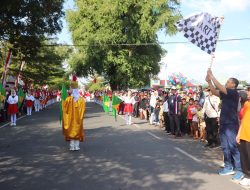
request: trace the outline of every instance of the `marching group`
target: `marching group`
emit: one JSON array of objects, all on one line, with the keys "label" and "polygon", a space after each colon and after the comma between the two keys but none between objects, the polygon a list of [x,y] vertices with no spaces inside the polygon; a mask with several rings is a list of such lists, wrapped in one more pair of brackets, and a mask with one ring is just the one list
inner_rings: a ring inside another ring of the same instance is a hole
[{"label": "marching group", "polygon": [[2,105],[2,109],[7,111],[2,113],[2,118],[5,118],[5,120],[9,120],[7,119],[10,118],[10,126],[16,126],[17,114],[20,113],[20,114],[25,113],[29,116],[32,115],[32,111],[39,112],[39,111],[44,109],[48,106],[56,102],[57,96],[58,98],[58,94],[56,91],[40,90],[27,90],[26,93],[22,92],[18,97],[16,90],[14,89],[9,90],[11,91],[6,90],[6,98],[3,100]]},{"label": "marching group", "polygon": [[[147,120],[152,125],[158,125],[165,130],[167,134],[172,135],[176,138],[184,136],[189,136],[197,140],[206,142],[205,147],[215,148],[220,146],[223,152],[224,158],[224,167],[219,171],[219,175],[233,175],[232,180],[239,182],[242,186],[250,186],[250,97],[250,88],[244,91],[238,91],[237,87],[239,83],[237,79],[230,77],[225,86],[220,84],[213,75],[212,71],[208,70],[206,80],[209,87],[203,90],[201,85],[196,92],[191,89],[183,91],[178,90],[173,86],[169,92],[160,90],[143,90],[135,92],[129,91],[121,91],[113,92],[113,94],[119,97],[122,101],[119,106],[118,110],[118,114],[125,115],[126,122],[127,126],[132,124],[131,117],[137,117],[143,120]],[[104,92],[112,99],[112,91]],[[94,96],[98,99],[100,92],[96,92]]]}]

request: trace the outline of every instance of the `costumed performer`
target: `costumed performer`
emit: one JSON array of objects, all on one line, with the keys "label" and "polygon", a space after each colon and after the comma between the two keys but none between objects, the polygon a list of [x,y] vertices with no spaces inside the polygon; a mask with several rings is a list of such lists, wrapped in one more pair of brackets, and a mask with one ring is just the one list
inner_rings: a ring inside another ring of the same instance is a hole
[{"label": "costumed performer", "polygon": [[84,138],[83,120],[85,111],[85,101],[83,97],[80,97],[77,81],[76,82],[77,78],[73,76],[73,80],[71,83],[71,96],[67,97],[65,101],[62,101],[63,117],[63,133],[66,141],[69,141],[69,150],[73,151],[78,150],[80,150],[80,145],[79,147],[80,142],[83,142]]}]

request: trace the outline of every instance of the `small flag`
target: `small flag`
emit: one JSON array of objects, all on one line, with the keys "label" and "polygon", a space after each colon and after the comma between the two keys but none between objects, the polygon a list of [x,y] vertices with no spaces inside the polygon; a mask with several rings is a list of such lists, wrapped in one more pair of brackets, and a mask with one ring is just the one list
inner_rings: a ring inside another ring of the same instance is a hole
[{"label": "small flag", "polygon": [[6,93],[5,89],[4,89],[2,84],[0,82],[0,102],[4,101],[6,98]]},{"label": "small flag", "polygon": [[67,90],[64,84],[62,85],[61,96],[61,100],[59,105],[60,109],[60,114],[59,118],[60,122],[61,123],[63,115],[62,102],[65,101],[68,95]]},{"label": "small flag", "polygon": [[109,96],[105,95],[103,97],[103,108],[106,113],[109,113],[110,101],[110,100]]},{"label": "small flag", "polygon": [[115,118],[115,120],[117,120],[116,115],[117,117],[117,112],[119,105],[122,101],[120,98],[114,95],[112,97],[112,111]]},{"label": "small flag", "polygon": [[23,102],[25,95],[25,94],[21,88],[19,88],[18,93],[18,110],[20,108]]},{"label": "small flag", "polygon": [[180,22],[177,22],[176,26],[178,30],[184,32],[184,37],[185,37],[191,42],[196,45],[202,50],[210,54],[214,53],[215,51],[217,41],[221,24],[222,20],[221,18],[212,16],[208,13],[200,13],[179,21]]}]

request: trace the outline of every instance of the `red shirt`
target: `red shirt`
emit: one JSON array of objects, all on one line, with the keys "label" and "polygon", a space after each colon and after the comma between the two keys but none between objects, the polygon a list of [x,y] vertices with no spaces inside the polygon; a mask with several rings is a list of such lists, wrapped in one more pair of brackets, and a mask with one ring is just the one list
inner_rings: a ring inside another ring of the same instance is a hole
[{"label": "red shirt", "polygon": [[195,105],[189,105],[187,109],[187,118],[188,120],[192,120],[193,118],[192,109],[195,108]]}]

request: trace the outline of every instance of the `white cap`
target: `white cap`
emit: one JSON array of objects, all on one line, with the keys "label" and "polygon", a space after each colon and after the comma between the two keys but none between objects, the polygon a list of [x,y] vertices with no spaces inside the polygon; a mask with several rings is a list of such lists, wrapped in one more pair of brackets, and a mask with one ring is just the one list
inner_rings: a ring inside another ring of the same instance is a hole
[{"label": "white cap", "polygon": [[176,90],[177,89],[174,85],[173,87],[172,85],[171,90]]}]

